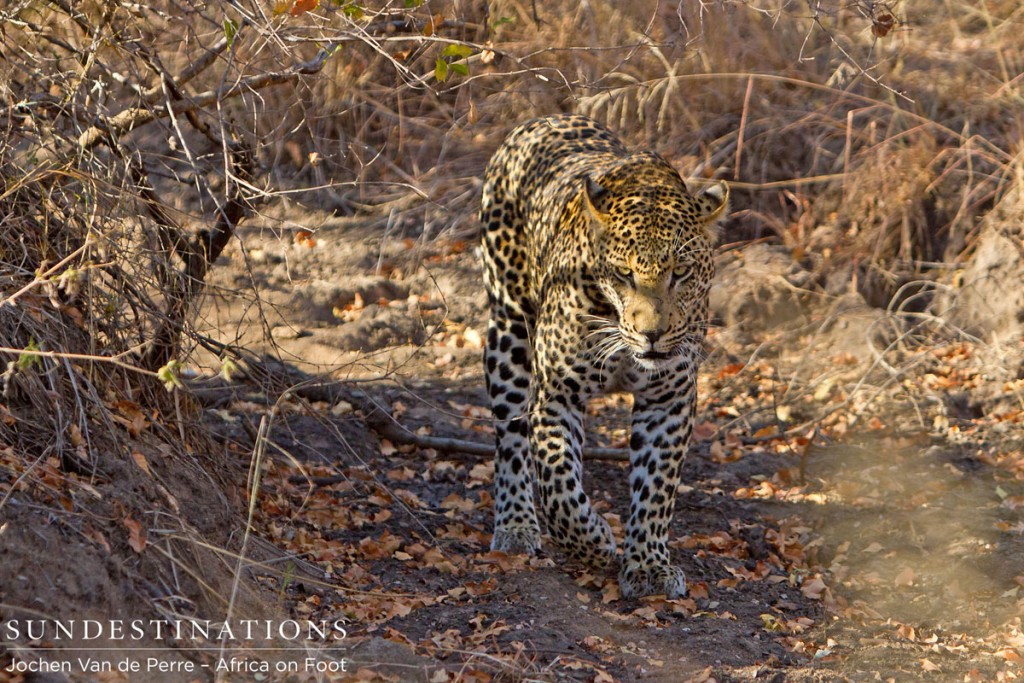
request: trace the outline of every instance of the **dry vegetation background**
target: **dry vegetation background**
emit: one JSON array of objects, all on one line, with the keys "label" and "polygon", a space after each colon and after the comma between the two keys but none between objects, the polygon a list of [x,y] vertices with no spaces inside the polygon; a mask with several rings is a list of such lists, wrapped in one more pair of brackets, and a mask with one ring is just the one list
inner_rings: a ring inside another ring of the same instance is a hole
[{"label": "dry vegetation background", "polygon": [[[725,255],[767,245],[800,267],[798,304],[826,309],[851,298],[878,313],[862,365],[811,394],[823,401],[843,381],[853,391],[799,423],[802,448],[836,425],[835,416],[870,403],[852,399],[865,386],[913,393],[921,376],[945,378],[951,401],[971,414],[981,390],[1006,439],[1019,432],[1024,198],[1024,9],[1017,0],[610,2],[528,1],[370,2],[304,0],[146,3],[12,0],[0,8],[0,371],[0,612],[101,618],[128,613],[204,616],[306,614],[280,596],[268,600],[260,579],[282,581],[282,551],[252,532],[265,437],[279,411],[296,397],[336,402],[338,387],[281,370],[256,282],[263,252],[251,258],[249,237],[315,245],[318,225],[337,219],[368,233],[402,235],[409,252],[391,279],[416,270],[438,243],[460,258],[471,259],[482,166],[508,130],[528,118],[558,112],[581,112],[607,123],[634,146],[654,147],[686,173],[731,181],[735,208],[722,243]],[[251,429],[254,448],[240,458],[204,428],[197,371],[257,384],[273,399]],[[245,303],[254,328],[217,329],[199,315],[207,281],[225,252],[252,269],[219,294]],[[450,674],[453,681],[576,675],[526,656]],[[1013,678],[1020,643],[1000,641],[993,670],[963,663],[955,680]],[[826,633],[816,647],[791,645],[803,662],[832,661]],[[973,357],[975,385],[932,366]],[[633,672],[608,665],[611,672],[577,667],[583,680],[632,680]],[[723,306],[727,323],[773,314]],[[813,337],[754,337],[757,343],[813,344]],[[709,670],[700,681],[740,674]],[[733,357],[719,380],[738,373]],[[989,464],[1002,467],[1007,446]]]}]

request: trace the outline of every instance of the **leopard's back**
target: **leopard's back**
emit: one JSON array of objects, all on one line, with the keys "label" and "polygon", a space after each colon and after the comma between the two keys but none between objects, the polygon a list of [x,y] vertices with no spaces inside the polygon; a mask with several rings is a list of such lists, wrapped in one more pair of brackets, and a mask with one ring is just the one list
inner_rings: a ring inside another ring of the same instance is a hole
[{"label": "leopard's back", "polygon": [[[485,171],[481,207],[484,255],[491,297],[506,295],[513,302],[527,309],[533,308],[540,293],[543,276],[558,261],[575,260],[582,255],[573,247],[579,236],[563,234],[576,226],[562,219],[567,207],[577,197],[582,178],[612,166],[628,152],[620,140],[604,126],[584,116],[565,115],[539,118],[520,125],[509,135],[491,159]],[[550,258],[556,245],[560,246],[556,258]]]}]

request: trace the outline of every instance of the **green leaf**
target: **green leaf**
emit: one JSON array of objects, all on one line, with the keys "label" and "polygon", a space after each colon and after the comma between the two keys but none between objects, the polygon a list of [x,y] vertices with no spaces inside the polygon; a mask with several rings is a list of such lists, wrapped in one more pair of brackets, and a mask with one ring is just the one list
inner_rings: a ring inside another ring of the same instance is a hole
[{"label": "green leaf", "polygon": [[163,383],[167,391],[171,391],[177,388],[184,388],[184,384],[181,381],[178,375],[181,363],[177,360],[172,360],[158,370],[157,375],[158,379]]},{"label": "green leaf", "polygon": [[498,19],[492,23],[492,30],[504,25],[514,23],[514,19],[510,17],[504,16]]},{"label": "green leaf", "polygon": [[444,83],[447,79],[448,75],[449,65],[442,57],[438,57],[435,66],[435,77],[438,82]]},{"label": "green leaf", "polygon": [[465,76],[469,75],[469,69],[468,65],[461,63],[453,63],[448,65],[451,71],[460,75]]},{"label": "green leaf", "polygon": [[283,577],[279,593],[282,596],[287,595],[287,590],[293,581],[296,575],[296,565],[291,561],[287,561],[284,568]]},{"label": "green leaf", "polygon": [[229,357],[226,357],[221,360],[221,366],[219,374],[224,380],[230,382],[232,379],[233,375],[239,371],[238,365]]},{"label": "green leaf", "polygon": [[449,57],[466,58],[473,54],[473,49],[467,45],[457,44],[450,44],[445,47],[441,54],[442,57]]},{"label": "green leaf", "polygon": [[16,366],[19,371],[29,370],[34,366],[42,367],[42,358],[36,352],[40,351],[40,347],[37,341],[30,337],[29,343],[18,357]]},{"label": "green leaf", "polygon": [[404,4],[405,8],[418,8],[423,4],[423,0],[404,0]]},{"label": "green leaf", "polygon": [[228,18],[225,18],[223,24],[225,36],[228,42],[228,47],[232,46],[235,37],[238,31],[238,23],[232,19]]},{"label": "green leaf", "polygon": [[342,8],[345,15],[354,20],[358,20],[364,18],[364,8],[355,3],[348,3]]}]

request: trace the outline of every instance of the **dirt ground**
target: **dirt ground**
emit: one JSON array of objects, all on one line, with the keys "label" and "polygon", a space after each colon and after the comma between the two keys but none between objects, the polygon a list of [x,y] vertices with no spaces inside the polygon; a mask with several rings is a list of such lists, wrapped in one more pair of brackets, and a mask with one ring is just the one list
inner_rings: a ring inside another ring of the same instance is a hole
[{"label": "dirt ground", "polygon": [[[268,587],[297,615],[346,619],[351,628],[346,652],[353,680],[735,681],[1014,680],[1020,675],[1022,554],[1023,462],[1019,449],[1019,350],[970,342],[940,325],[918,326],[865,305],[855,293],[829,298],[784,250],[735,244],[722,251],[713,303],[718,320],[700,382],[701,410],[677,503],[671,543],[691,585],[687,599],[623,600],[613,575],[567,564],[553,549],[534,559],[489,552],[492,464],[485,458],[382,439],[361,418],[375,404],[412,435],[458,438],[489,445],[492,436],[479,362],[486,312],[475,243],[397,232],[323,215],[289,213],[252,223],[213,275],[224,296],[210,297],[205,317],[211,329],[237,331],[238,341],[255,350],[270,331],[265,351],[300,369],[344,380],[343,399],[324,402],[285,399],[271,430],[272,452],[264,467],[257,517],[262,534],[290,552],[299,571],[291,581],[268,579]],[[245,467],[268,399],[255,387],[243,385],[207,412],[208,421]],[[588,489],[615,531],[621,533],[627,497],[625,463],[593,459],[587,463]],[[619,447],[626,444],[626,397],[594,400],[587,428],[590,444]]]},{"label": "dirt ground", "polygon": [[[65,611],[40,603],[40,610],[82,620],[151,613],[154,604],[172,613],[218,614],[237,589],[236,614],[250,618],[344,622],[347,637],[333,649],[276,652],[276,661],[295,661],[303,668],[289,677],[255,670],[215,671],[220,651],[182,646],[157,652],[161,661],[206,666],[199,674],[150,676],[146,680],[541,681],[1005,681],[1020,677],[1024,572],[1024,459],[1019,446],[1024,368],[1017,344],[980,343],[936,316],[874,310],[854,291],[826,294],[812,263],[760,242],[722,245],[712,303],[715,319],[699,384],[699,413],[669,542],[690,583],[685,599],[621,599],[613,569],[600,573],[569,563],[551,548],[535,559],[490,552],[493,430],[480,366],[486,311],[476,245],[455,235],[431,236],[284,206],[248,224],[214,270],[202,318],[207,335],[264,354],[281,375],[275,388],[249,379],[219,380],[220,360],[198,351],[185,374],[200,405],[193,418],[213,434],[212,451],[182,462],[162,451],[152,425],[140,430],[131,460],[114,460],[89,478],[40,470],[47,491],[13,496],[0,535],[4,603],[23,606],[57,589],[71,601]],[[620,540],[628,495],[626,463],[612,457],[628,444],[628,397],[594,399],[588,410],[588,445],[610,448],[613,456],[586,461],[586,486]],[[43,675],[0,671],[0,681],[142,681],[125,673]],[[255,537],[242,541],[249,494],[245,476],[262,452],[253,515]],[[46,520],[46,506],[95,500],[91,513]],[[152,501],[188,511],[194,525],[169,528]],[[75,563],[40,558],[74,538]],[[232,650],[239,663],[269,661],[268,651]],[[335,664],[335,671],[304,667],[308,660]],[[268,428],[265,452],[256,447],[261,428]],[[141,417],[126,403],[125,425]]]}]

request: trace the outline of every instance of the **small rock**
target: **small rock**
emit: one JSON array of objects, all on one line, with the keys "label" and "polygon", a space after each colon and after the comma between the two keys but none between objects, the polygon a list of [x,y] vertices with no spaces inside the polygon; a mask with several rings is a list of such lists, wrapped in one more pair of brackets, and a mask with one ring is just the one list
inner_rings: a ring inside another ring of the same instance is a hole
[{"label": "small rock", "polygon": [[801,295],[801,290],[809,285],[809,273],[795,262],[787,249],[768,245],[753,245],[742,252],[742,257],[722,267],[711,290],[710,303],[712,314],[729,328],[738,328],[749,332],[771,328],[801,318],[805,311],[806,303]]},{"label": "small rock", "polygon": [[346,415],[352,413],[354,409],[352,404],[343,400],[339,400],[331,409],[332,415],[339,416]]},{"label": "small rock", "polygon": [[936,313],[969,332],[994,342],[1016,342],[1024,333],[1024,289],[1020,286],[1024,278],[1024,249],[1020,247],[1024,232],[1021,216],[1024,211],[1024,193],[1012,191],[984,218],[976,248],[963,270],[954,274],[951,289],[938,297],[934,309]]},{"label": "small rock", "polygon": [[313,332],[300,328],[285,324],[274,326],[271,330],[271,334],[272,338],[279,341],[290,340],[311,336]]}]

